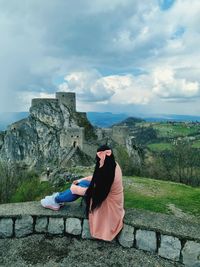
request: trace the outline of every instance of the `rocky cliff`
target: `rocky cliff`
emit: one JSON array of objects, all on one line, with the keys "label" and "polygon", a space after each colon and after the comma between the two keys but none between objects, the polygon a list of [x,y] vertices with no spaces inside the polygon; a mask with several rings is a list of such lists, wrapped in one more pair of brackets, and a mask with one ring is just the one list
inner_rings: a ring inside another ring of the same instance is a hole
[{"label": "rocky cliff", "polygon": [[[79,154],[83,142],[89,138],[91,140],[95,140],[95,132],[92,126],[87,119],[86,114],[77,112],[73,110],[68,106],[58,100],[60,99],[33,99],[30,114],[27,118],[10,125],[6,131],[0,133],[0,158],[6,161],[15,162],[23,162],[29,166],[46,165],[57,165],[65,160],[69,154],[72,154],[72,147],[74,147],[73,152],[75,154]],[[86,155],[85,159],[86,163],[90,160]],[[83,126],[85,135],[83,137]]]},{"label": "rocky cliff", "polygon": [[101,144],[109,143],[114,148],[118,145],[122,146],[126,149],[134,164],[140,165],[140,158],[138,153],[132,146],[127,126],[116,126],[108,129],[94,128],[87,119],[86,113],[76,111],[76,101],[74,93],[66,93],[58,92],[55,99],[33,99],[28,117],[15,123],[11,124],[5,132],[0,132],[0,159],[11,163],[15,162],[24,164],[30,167],[40,167],[44,168],[48,166],[86,165],[93,163],[97,147]]}]

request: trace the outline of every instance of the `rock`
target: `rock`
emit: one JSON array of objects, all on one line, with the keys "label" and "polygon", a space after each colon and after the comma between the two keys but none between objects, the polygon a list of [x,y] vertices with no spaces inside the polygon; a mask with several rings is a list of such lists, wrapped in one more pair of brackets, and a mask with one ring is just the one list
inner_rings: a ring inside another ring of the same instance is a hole
[{"label": "rock", "polygon": [[133,246],[134,238],[134,227],[130,226],[125,224],[123,228],[118,237],[118,240],[120,244],[124,247],[128,247],[129,248]]},{"label": "rock", "polygon": [[32,233],[33,231],[33,220],[32,216],[26,215],[21,218],[16,219],[15,224],[15,236],[18,237],[23,237],[28,235]]},{"label": "rock", "polygon": [[63,218],[49,218],[48,231],[48,233],[53,234],[63,234],[64,230],[64,222]]},{"label": "rock", "polygon": [[183,261],[184,264],[189,267],[200,267],[200,243],[199,243],[192,241],[187,241],[182,251]]},{"label": "rock", "polygon": [[33,99],[29,116],[26,118],[10,125],[5,132],[0,134],[0,158],[6,162],[23,164],[28,167],[45,170],[48,165],[53,168],[58,167],[82,166],[88,166],[93,164],[97,148],[99,145],[107,142],[112,144],[116,147],[120,145],[124,146],[128,153],[132,162],[136,167],[140,166],[141,160],[138,152],[129,141],[128,136],[129,132],[127,126],[115,126],[111,129],[98,129],[98,135],[100,139],[97,138],[96,129],[92,126],[88,120],[85,112],[76,112],[75,93],[70,93],[58,92],[55,99]]},{"label": "rock", "polygon": [[[83,135],[90,131],[95,138],[94,129],[87,119],[87,117],[75,110],[75,98],[72,100],[72,94],[67,93],[63,93],[63,100],[61,93],[57,93],[55,99],[34,99],[33,98],[29,116],[26,118],[10,125],[3,135],[0,136],[0,158],[6,161],[13,162],[22,162],[31,167],[35,167],[57,166],[63,162],[66,158],[68,159],[71,148],[76,147],[82,148],[84,139]],[[84,125],[88,125],[86,130],[83,134],[84,128],[83,130]],[[76,163],[82,164],[81,163],[80,157]],[[80,115],[82,119],[80,123]]]},{"label": "rock", "polygon": [[148,251],[153,252],[155,252],[157,248],[157,246],[156,233],[153,231],[141,230],[137,230],[136,233],[136,244],[137,248]]},{"label": "rock", "polygon": [[89,223],[88,219],[84,219],[83,223],[82,238],[85,239],[93,239],[93,238],[90,233],[89,224]]},{"label": "rock", "polygon": [[165,235],[161,235],[161,244],[159,249],[158,252],[159,255],[165,258],[177,261],[179,261],[180,257],[181,243],[179,239],[175,237]]},{"label": "rock", "polygon": [[39,233],[43,233],[47,232],[48,220],[45,216],[44,218],[42,217],[37,217],[35,227],[35,231]]},{"label": "rock", "polygon": [[72,234],[75,235],[80,235],[82,230],[81,224],[81,220],[76,218],[69,218],[65,220],[67,221],[66,222],[65,226],[66,225],[65,229],[66,233]]},{"label": "rock", "polygon": [[0,238],[12,237],[11,236],[13,235],[13,220],[10,218],[2,218],[4,219],[0,219]]}]

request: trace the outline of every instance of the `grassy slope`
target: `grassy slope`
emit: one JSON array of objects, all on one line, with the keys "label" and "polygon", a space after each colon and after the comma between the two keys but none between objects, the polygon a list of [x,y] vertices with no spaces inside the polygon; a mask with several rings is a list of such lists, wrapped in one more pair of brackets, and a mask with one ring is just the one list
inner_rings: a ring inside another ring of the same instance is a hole
[{"label": "grassy slope", "polygon": [[[195,188],[181,184],[172,182],[139,177],[123,177],[124,190],[125,196],[125,208],[136,208],[148,210],[156,212],[170,213],[168,206],[169,204],[173,204],[176,208],[180,209],[184,212],[190,214],[200,217],[200,188]],[[58,191],[63,191],[70,187],[71,183],[67,183],[62,186],[55,188],[48,182],[44,182],[40,183],[38,179],[34,179],[31,183],[28,181],[23,184],[22,185],[13,196],[12,202],[21,202],[33,200],[39,200],[44,197]],[[76,169],[71,169],[72,173],[77,174],[81,173],[84,177],[92,173],[93,165],[91,168],[87,167],[87,168],[76,167]]]},{"label": "grassy slope", "polygon": [[153,143],[146,146],[152,151],[155,151],[160,152],[164,150],[168,150],[172,149],[172,144],[170,143]]},{"label": "grassy slope", "polygon": [[131,207],[143,209],[158,212],[166,213],[170,213],[168,206],[170,204],[174,204],[176,208],[180,208],[183,212],[191,214],[200,217],[200,188],[194,188],[181,184],[170,182],[138,177],[124,177],[123,182],[124,182],[125,196],[125,207]]},{"label": "grassy slope", "polygon": [[194,142],[193,145],[194,148],[200,148],[200,140],[198,140]]},{"label": "grassy slope", "polygon": [[185,136],[198,133],[199,131],[199,126],[193,126],[189,128],[183,124],[173,125],[165,123],[157,123],[159,124],[154,124],[153,128],[158,131],[158,136],[161,137],[172,137]]},{"label": "grassy slope", "polygon": [[[152,125],[153,127],[157,132],[158,139],[159,138],[170,138],[184,137],[195,134],[193,135],[199,134],[200,129],[200,125],[192,125],[189,127],[183,123],[180,123],[175,125],[167,123],[153,123]],[[170,139],[169,140],[169,142],[165,141],[166,142],[159,142],[159,139],[157,143],[154,142],[147,145],[147,146],[151,151],[156,152],[160,152],[166,150],[171,150],[172,148],[172,144],[170,140]],[[200,140],[196,140],[195,142],[194,140],[193,147],[196,148],[200,148]],[[146,123],[146,126],[149,127],[149,123]],[[143,128],[145,126],[144,122],[143,124]]]}]

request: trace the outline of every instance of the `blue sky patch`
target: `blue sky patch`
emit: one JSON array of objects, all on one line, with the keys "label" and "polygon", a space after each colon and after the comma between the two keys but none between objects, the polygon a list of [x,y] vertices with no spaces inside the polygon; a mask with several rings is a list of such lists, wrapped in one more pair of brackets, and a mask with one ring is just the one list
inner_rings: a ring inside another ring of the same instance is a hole
[{"label": "blue sky patch", "polygon": [[161,10],[167,10],[172,7],[173,3],[174,5],[175,0],[159,0],[159,5]]},{"label": "blue sky patch", "polygon": [[173,34],[171,38],[172,39],[180,39],[178,38],[182,37],[186,30],[185,27],[181,26],[179,26]]}]

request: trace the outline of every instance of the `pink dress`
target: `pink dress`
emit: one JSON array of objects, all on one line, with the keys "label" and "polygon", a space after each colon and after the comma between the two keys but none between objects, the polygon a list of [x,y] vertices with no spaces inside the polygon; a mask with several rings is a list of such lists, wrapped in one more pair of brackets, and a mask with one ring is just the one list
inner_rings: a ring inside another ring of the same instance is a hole
[{"label": "pink dress", "polygon": [[[125,212],[124,209],[124,200],[122,180],[122,174],[120,166],[118,164],[116,165],[114,181],[111,187],[111,189],[107,197],[103,202],[100,207],[95,209],[92,213],[89,213],[89,220],[90,232],[92,237],[109,241],[113,240],[118,233],[119,233],[123,226],[123,220]],[[78,194],[83,196],[87,189],[76,185],[72,184],[71,188],[70,188],[73,194]],[[87,180],[91,182],[92,176],[88,176],[79,180]]]}]

